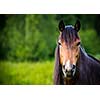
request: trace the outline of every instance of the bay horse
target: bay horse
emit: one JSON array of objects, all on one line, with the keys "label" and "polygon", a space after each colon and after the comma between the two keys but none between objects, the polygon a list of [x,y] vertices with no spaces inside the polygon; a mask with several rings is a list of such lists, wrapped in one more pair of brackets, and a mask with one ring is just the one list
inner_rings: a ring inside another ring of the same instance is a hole
[{"label": "bay horse", "polygon": [[54,77],[54,84],[57,85],[96,85],[100,84],[100,61],[90,55],[86,53],[84,49],[81,45],[81,41],[79,36],[79,32],[81,25],[79,20],[77,20],[74,26],[70,25],[65,26],[65,25],[62,19],[59,23],[58,27],[59,27],[60,34],[57,43],[58,41],[57,46],[55,52],[55,60]]}]

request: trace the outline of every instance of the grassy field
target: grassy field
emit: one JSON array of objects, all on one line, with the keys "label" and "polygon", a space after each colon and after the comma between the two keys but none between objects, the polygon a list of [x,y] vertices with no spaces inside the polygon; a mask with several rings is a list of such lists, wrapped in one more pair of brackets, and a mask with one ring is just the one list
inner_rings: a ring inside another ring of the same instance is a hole
[{"label": "grassy field", "polygon": [[[42,85],[49,84],[47,85],[53,84],[53,74],[54,66],[54,62],[52,59],[52,61],[36,62],[16,62],[4,61],[0,61],[0,84],[5,84],[9,85],[10,83],[10,85],[14,84],[17,85],[19,84],[22,85],[20,84],[24,85],[22,84],[28,85],[26,84],[35,85]],[[100,55],[98,54],[94,56],[97,58],[100,59]]]},{"label": "grassy field", "polygon": [[19,63],[11,62],[4,61],[2,62],[1,60],[0,65],[0,84],[53,84],[53,75],[54,61],[37,62],[36,63],[34,62],[35,63],[27,62],[23,62]]}]

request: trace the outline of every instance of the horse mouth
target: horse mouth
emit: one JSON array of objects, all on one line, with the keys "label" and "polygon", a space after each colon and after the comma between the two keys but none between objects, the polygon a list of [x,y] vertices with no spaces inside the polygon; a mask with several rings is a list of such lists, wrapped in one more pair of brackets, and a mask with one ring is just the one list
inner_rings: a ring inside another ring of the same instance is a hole
[{"label": "horse mouth", "polygon": [[68,71],[68,73],[67,71],[65,76],[64,74],[64,78],[69,80],[73,78],[74,77],[72,72]]},{"label": "horse mouth", "polygon": [[68,79],[72,79],[75,75],[76,71],[76,67],[75,67],[70,71],[66,71],[63,69],[62,68],[64,78]]},{"label": "horse mouth", "polygon": [[67,71],[69,72],[66,72],[66,77],[70,78],[74,76],[73,75],[71,71]]}]

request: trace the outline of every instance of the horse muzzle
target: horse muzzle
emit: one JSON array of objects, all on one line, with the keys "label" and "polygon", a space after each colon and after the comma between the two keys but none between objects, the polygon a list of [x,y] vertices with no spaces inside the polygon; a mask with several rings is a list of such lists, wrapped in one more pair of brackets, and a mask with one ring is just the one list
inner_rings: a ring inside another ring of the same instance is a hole
[{"label": "horse muzzle", "polygon": [[76,66],[74,64],[73,67],[69,70],[65,69],[63,65],[62,69],[63,75],[65,78],[69,78],[69,79],[73,77],[74,77],[74,76],[76,72]]}]

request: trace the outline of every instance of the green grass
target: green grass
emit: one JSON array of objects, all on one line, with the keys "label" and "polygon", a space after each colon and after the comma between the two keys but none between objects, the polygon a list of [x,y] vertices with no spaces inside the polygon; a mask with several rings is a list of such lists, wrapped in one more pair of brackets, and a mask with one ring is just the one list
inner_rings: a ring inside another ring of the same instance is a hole
[{"label": "green grass", "polygon": [[18,63],[14,62],[0,61],[0,84],[44,84],[42,85],[47,84],[53,84],[53,75],[54,61],[48,61],[32,63],[30,62],[22,62]]},{"label": "green grass", "polygon": [[[26,84],[34,85],[32,84],[41,85],[39,84],[43,85],[48,84],[48,85],[53,84],[53,74],[54,66],[54,62],[52,59],[52,61],[36,62],[17,62],[19,63],[15,62],[5,61],[0,61],[0,84],[5,84],[9,85],[10,83],[10,85],[14,84],[16,85],[20,84],[21,85],[23,84],[28,85]],[[100,58],[100,54],[97,54],[95,57],[99,59]]]}]

